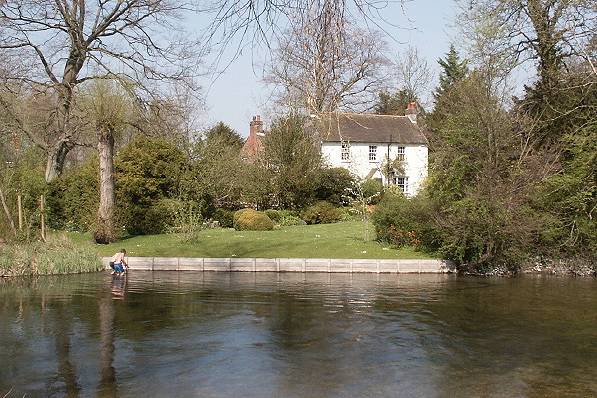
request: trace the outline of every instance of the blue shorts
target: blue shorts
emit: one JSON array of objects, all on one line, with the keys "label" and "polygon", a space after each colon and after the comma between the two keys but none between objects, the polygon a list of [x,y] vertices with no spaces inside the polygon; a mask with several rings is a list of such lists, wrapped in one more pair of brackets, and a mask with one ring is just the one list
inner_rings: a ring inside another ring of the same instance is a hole
[{"label": "blue shorts", "polygon": [[115,263],[114,266],[114,271],[118,273],[124,272],[124,268],[122,264],[123,263]]}]

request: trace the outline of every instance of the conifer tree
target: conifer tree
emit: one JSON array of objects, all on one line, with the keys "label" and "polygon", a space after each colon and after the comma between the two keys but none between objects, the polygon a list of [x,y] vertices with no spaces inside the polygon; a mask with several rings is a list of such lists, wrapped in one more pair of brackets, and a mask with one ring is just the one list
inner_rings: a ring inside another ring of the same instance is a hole
[{"label": "conifer tree", "polygon": [[435,96],[436,102],[454,83],[463,79],[468,73],[468,61],[465,59],[461,60],[459,55],[454,45],[451,45],[449,50],[444,59],[440,58],[438,62],[443,69],[439,78],[439,85],[436,91]]}]

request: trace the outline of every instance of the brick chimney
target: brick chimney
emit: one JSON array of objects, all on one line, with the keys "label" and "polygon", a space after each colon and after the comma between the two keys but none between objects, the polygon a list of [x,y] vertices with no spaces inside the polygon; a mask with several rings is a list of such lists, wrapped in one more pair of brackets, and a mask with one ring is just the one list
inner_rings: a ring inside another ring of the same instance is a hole
[{"label": "brick chimney", "polygon": [[405,114],[413,124],[417,125],[417,114],[418,112],[417,107],[417,103],[415,102],[410,102],[407,106],[406,111],[405,109]]},{"label": "brick chimney", "polygon": [[244,159],[251,162],[257,157],[261,149],[261,139],[264,135],[263,128],[263,122],[261,119],[260,115],[255,115],[252,119],[250,123],[250,130],[249,135],[246,140],[242,149],[242,154]]},{"label": "brick chimney", "polygon": [[249,138],[253,140],[255,140],[257,136],[263,136],[263,122],[261,119],[260,115],[255,115],[257,116],[253,116],[252,120],[250,123],[250,131]]}]

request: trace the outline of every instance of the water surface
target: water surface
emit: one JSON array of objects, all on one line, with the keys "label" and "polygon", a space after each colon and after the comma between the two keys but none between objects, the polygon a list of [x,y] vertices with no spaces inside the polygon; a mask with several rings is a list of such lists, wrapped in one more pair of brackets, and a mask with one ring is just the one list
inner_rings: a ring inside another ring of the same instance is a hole
[{"label": "water surface", "polygon": [[436,275],[311,274],[131,272],[127,279],[116,279],[104,274],[0,280],[0,397],[76,396],[89,397],[433,397],[597,397],[597,280],[532,276],[513,279],[483,279]]}]

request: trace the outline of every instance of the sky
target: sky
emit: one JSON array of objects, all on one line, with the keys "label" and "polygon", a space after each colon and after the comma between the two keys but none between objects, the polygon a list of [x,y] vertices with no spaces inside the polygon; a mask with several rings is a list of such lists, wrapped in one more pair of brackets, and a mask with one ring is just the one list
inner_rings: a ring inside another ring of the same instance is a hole
[{"label": "sky", "polygon": [[[200,80],[205,105],[199,120],[200,127],[207,127],[221,120],[233,128],[243,136],[247,136],[249,131],[249,122],[253,115],[261,114],[267,125],[269,121],[267,108],[272,105],[269,96],[270,89],[262,82],[263,74],[263,61],[266,56],[266,48],[246,48],[240,56],[234,57],[236,46],[231,46],[225,51],[217,69]],[[389,58],[394,59],[410,46],[417,48],[419,55],[427,61],[436,80],[439,73],[438,58],[443,57],[452,42],[458,47],[457,36],[457,27],[455,23],[457,9],[454,0],[414,0],[405,4],[403,9],[399,4],[392,4],[383,12],[384,16],[392,25],[381,22],[380,26],[388,33]],[[201,16],[189,21],[192,26],[200,26],[207,23]],[[206,56],[205,65],[211,65],[216,56]]]}]

